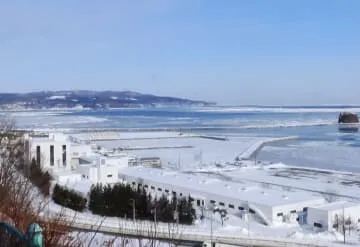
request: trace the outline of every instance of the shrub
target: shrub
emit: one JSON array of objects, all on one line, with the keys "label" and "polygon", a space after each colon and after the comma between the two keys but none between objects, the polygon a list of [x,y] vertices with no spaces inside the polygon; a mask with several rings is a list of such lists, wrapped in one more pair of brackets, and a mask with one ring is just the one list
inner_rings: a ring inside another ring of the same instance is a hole
[{"label": "shrub", "polygon": [[37,187],[38,187],[42,194],[46,196],[49,196],[50,194],[50,190],[52,177],[51,176],[48,172],[44,172],[38,164],[37,166],[35,159],[33,159],[31,163],[30,169],[27,177],[28,177],[33,184]]},{"label": "shrub", "polygon": [[75,191],[56,184],[54,188],[52,198],[54,202],[67,208],[73,209],[73,210],[81,212],[85,210],[87,201],[87,199],[85,198],[79,193]]}]

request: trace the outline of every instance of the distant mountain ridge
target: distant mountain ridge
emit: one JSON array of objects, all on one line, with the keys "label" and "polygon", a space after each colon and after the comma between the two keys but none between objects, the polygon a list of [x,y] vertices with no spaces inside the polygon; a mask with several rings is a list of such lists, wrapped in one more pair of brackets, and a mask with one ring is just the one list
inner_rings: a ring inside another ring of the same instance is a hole
[{"label": "distant mountain ridge", "polygon": [[5,109],[40,109],[63,108],[76,108],[101,109],[118,108],[141,107],[155,107],[178,106],[206,106],[215,105],[215,103],[174,97],[158,96],[150,94],[146,94],[130,91],[101,91],[79,90],[75,90],[71,91],[47,91],[24,93],[0,93],[0,108]]}]

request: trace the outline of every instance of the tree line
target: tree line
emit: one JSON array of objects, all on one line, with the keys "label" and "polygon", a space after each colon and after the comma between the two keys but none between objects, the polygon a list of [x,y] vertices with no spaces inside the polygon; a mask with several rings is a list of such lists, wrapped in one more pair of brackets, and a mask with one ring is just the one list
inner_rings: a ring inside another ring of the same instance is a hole
[{"label": "tree line", "polygon": [[192,202],[193,200],[190,196],[177,198],[175,195],[170,198],[164,195],[163,194],[160,198],[154,197],[143,188],[138,187],[137,189],[133,188],[129,185],[119,183],[112,186],[99,184],[92,186],[89,197],[89,209],[92,213],[104,216],[126,218],[132,218],[135,209],[135,218],[141,220],[146,220],[166,222],[177,222],[181,224],[192,224],[196,217],[196,213]]}]

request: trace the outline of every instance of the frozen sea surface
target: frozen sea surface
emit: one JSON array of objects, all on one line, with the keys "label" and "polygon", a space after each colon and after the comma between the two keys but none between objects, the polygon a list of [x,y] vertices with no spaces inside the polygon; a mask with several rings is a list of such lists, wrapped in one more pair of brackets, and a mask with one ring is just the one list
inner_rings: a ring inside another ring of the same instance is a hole
[{"label": "frozen sea surface", "polygon": [[[220,135],[228,137],[268,137],[299,136],[300,140],[265,148],[259,155],[260,159],[268,160],[296,165],[351,171],[359,171],[360,136],[359,132],[351,133],[343,133],[339,131],[336,123],[339,113],[344,110],[360,113],[360,107],[330,106],[314,106],[308,107],[302,106],[300,107],[236,107],[184,108],[134,109],[100,110],[89,110],[27,111],[7,112],[2,114],[11,114],[17,121],[18,126],[22,128],[48,131],[61,130],[75,132],[94,129],[115,130],[119,129],[128,131],[136,128],[140,129],[167,130],[183,130],[191,133],[211,135]],[[217,149],[217,153],[228,152],[227,148],[220,145]],[[205,159],[211,155],[204,154]]]}]

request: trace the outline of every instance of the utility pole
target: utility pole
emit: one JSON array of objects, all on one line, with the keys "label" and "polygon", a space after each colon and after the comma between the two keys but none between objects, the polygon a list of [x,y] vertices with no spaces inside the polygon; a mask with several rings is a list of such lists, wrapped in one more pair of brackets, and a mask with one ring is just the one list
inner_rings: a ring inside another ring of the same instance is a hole
[{"label": "utility pole", "polygon": [[153,210],[154,214],[154,220],[155,226],[157,224],[156,219],[156,206]]},{"label": "utility pole", "polygon": [[345,245],[346,241],[346,234],[345,219],[344,205],[343,203],[342,210],[342,215],[343,213],[342,220],[342,224],[343,230],[342,228],[343,232],[343,242]]},{"label": "utility pole", "polygon": [[135,222],[136,215],[135,214],[135,200],[133,198],[129,200],[132,202],[133,214],[133,221]]},{"label": "utility pole", "polygon": [[247,218],[247,222],[248,220],[247,225],[248,237],[250,240],[250,211],[249,202],[247,202],[247,215],[248,213]]},{"label": "utility pole", "polygon": [[210,228],[210,244],[211,246],[209,247],[213,247],[213,212],[212,210],[209,211],[210,213],[211,218],[210,216],[211,221]]}]

